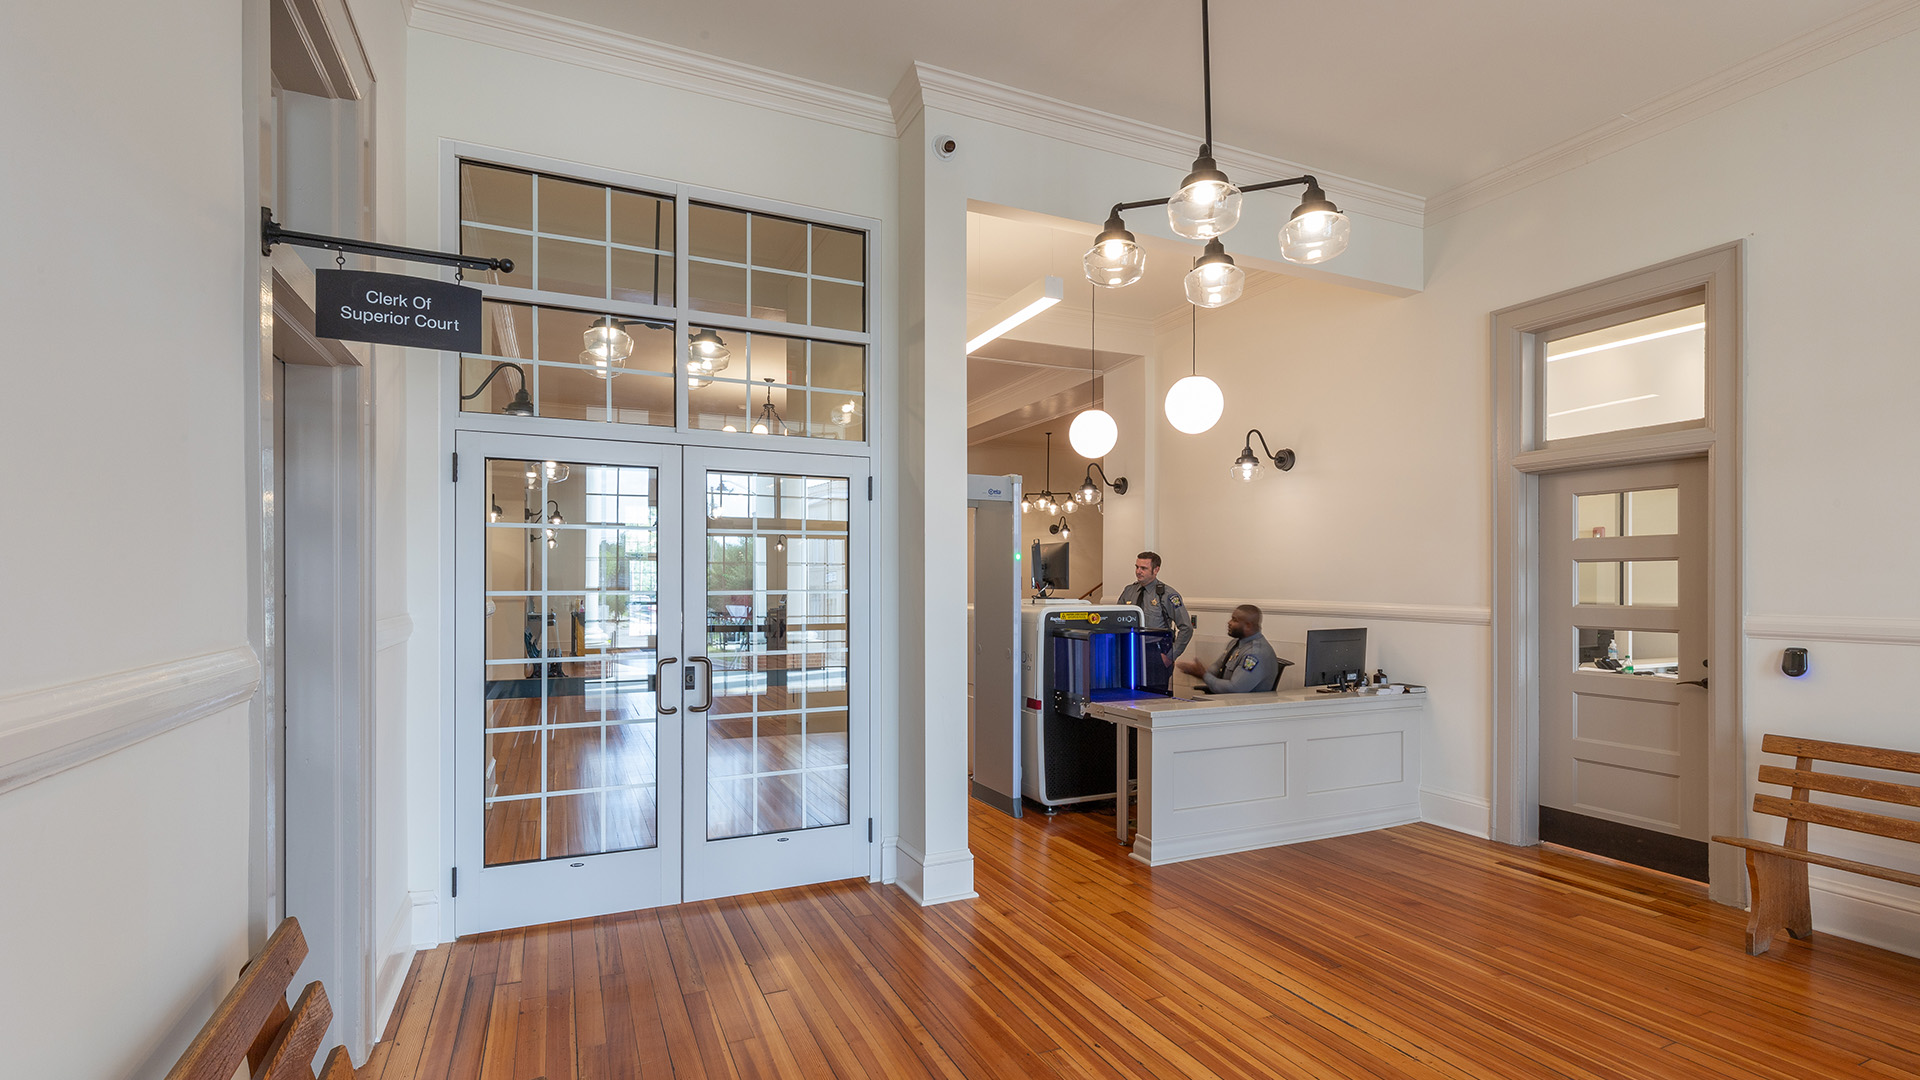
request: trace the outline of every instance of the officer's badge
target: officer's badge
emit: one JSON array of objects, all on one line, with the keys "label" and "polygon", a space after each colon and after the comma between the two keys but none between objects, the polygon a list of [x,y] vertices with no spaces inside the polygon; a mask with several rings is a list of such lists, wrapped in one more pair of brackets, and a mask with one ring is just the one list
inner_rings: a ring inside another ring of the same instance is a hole
[{"label": "officer's badge", "polygon": [[1250,671],[1254,670],[1257,664],[1257,658],[1251,655],[1244,658],[1242,665],[1246,671]]}]

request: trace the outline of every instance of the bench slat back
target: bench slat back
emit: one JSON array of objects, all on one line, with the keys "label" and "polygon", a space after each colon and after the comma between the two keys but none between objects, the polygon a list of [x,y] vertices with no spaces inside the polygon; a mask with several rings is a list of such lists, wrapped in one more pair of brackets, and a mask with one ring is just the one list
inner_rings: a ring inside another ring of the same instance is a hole
[{"label": "bench slat back", "polygon": [[255,1074],[258,1080],[314,1080],[312,1065],[332,1018],[331,1008],[321,984],[316,981],[306,986],[293,1007],[289,1021],[284,1024],[267,1053],[263,1068]]},{"label": "bench slat back", "polygon": [[255,1048],[259,1035],[273,1017],[286,1011],[285,994],[308,950],[297,920],[288,918],[277,928],[260,953],[252,960],[168,1075],[166,1080],[229,1080],[241,1058]]},{"label": "bench slat back", "polygon": [[1912,773],[1920,773],[1920,753],[1768,734],[1763,737],[1762,751],[1767,753]]},{"label": "bench slat back", "polygon": [[[1881,815],[1764,795],[1755,795],[1754,811],[1785,818],[1795,822],[1807,822],[1920,843],[1920,821]],[[1794,848],[1804,845],[1788,844]]]},{"label": "bench slat back", "polygon": [[1920,806],[1920,786],[1892,783],[1836,774],[1763,765],[1758,769],[1759,783],[1845,795],[1857,798],[1911,806]]}]

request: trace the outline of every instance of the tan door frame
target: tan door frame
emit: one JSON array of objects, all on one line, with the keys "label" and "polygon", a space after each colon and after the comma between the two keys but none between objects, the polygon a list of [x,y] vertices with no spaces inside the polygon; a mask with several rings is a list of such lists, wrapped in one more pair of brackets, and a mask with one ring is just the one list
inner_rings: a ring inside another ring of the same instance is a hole
[{"label": "tan door frame", "polygon": [[[1708,658],[1713,690],[1709,703],[1708,824],[1713,833],[1739,835],[1745,830],[1745,787],[1740,703],[1744,585],[1741,561],[1742,242],[1736,242],[1493,313],[1491,317],[1492,389],[1496,421],[1492,785],[1493,839],[1518,846],[1538,843],[1540,681],[1538,568],[1539,476],[1549,472],[1704,455],[1707,459],[1709,511]],[[1707,308],[1707,394],[1705,424],[1602,434],[1545,443],[1541,438],[1542,395],[1538,360],[1546,332],[1689,292],[1704,294]],[[1738,851],[1717,844],[1710,855],[1710,897],[1720,903],[1745,904],[1746,881]]]}]

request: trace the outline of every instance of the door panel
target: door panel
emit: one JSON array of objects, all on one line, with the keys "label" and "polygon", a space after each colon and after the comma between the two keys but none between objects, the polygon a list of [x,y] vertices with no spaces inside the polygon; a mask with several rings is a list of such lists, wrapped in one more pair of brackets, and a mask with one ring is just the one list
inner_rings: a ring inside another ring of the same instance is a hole
[{"label": "door panel", "polygon": [[694,664],[683,733],[685,789],[685,895],[688,900],[866,875],[868,841],[866,763],[869,673],[862,662],[867,653],[867,465],[861,459],[689,449],[684,504],[706,510],[686,517],[685,653]]},{"label": "door panel", "polygon": [[680,758],[678,669],[679,589],[680,567],[673,527],[680,516],[679,450],[672,447],[460,433],[456,492],[456,850],[459,869],[458,923],[462,934],[678,902],[680,893],[678,768],[659,768]]},{"label": "door panel", "polygon": [[1706,680],[1707,566],[1705,462],[1697,459],[1543,477],[1540,487],[1541,824],[1542,838],[1706,880],[1707,688],[1689,683]]}]

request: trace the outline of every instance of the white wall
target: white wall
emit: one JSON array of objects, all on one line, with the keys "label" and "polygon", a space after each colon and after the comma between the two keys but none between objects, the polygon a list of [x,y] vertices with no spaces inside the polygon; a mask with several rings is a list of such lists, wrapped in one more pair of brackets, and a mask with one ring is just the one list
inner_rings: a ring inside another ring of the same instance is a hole
[{"label": "white wall", "polygon": [[[1117,584],[1103,580],[1103,542],[1105,515],[1100,509],[1081,508],[1070,515],[1046,514],[1037,510],[1019,516],[1021,532],[1019,551],[1029,554],[1034,540],[1046,544],[1062,542],[1059,536],[1048,532],[1051,525],[1063,519],[1073,527],[1069,547],[1069,589],[1059,595],[1076,597],[1101,584],[1101,596],[1111,600],[1132,576]],[[982,475],[1022,475],[1023,490],[1030,493],[1046,489],[1046,442],[1041,432],[1021,432],[968,447],[968,473]],[[1090,462],[1073,451],[1062,430],[1055,432],[1052,457],[1053,491],[1076,492]],[[1021,571],[1023,595],[1031,596],[1029,568]],[[1107,510],[1121,498],[1106,490]],[[1066,419],[1054,426],[1064,429]]]},{"label": "white wall", "polygon": [[[0,454],[15,464],[10,496],[25,515],[0,543],[9,612],[0,623],[0,695],[93,679],[247,645],[243,368],[249,324],[249,166],[243,155],[241,11],[232,3],[188,0],[165,5],[34,5],[9,9],[0,43],[0,91],[14,104],[0,119],[0,231],[13,255],[0,263],[9,337],[7,392],[15,404],[0,427]],[[10,1074],[41,1077],[160,1076],[192,1036],[247,954],[249,741],[243,705],[0,796],[0,1032]]]},{"label": "white wall", "polygon": [[[1918,749],[1906,687],[1920,677],[1920,579],[1910,564],[1920,517],[1907,468],[1920,449],[1910,410],[1920,395],[1920,317],[1909,299],[1920,286],[1920,262],[1912,254],[1920,160],[1909,103],[1920,98],[1920,34],[1910,34],[1427,229],[1427,291],[1399,300],[1301,281],[1224,310],[1202,334],[1202,363],[1228,391],[1222,426],[1199,438],[1161,432],[1161,549],[1176,566],[1207,565],[1198,583],[1182,572],[1187,595],[1277,597],[1363,614],[1374,604],[1403,617],[1371,622],[1376,659],[1394,676],[1430,683],[1434,721],[1424,762],[1429,814],[1463,827],[1490,792],[1489,633],[1471,617],[1490,605],[1492,430],[1487,320],[1491,311],[1744,237],[1745,241],[1745,608],[1750,630],[1743,690],[1750,778],[1765,731]],[[1816,896],[1816,925],[1920,953],[1920,898],[1880,883],[1853,878]],[[1299,451],[1298,467],[1244,488],[1224,475],[1249,425]],[[1844,836],[1823,840],[1836,852],[1920,869],[1913,853]],[[1816,673],[1795,683],[1777,671],[1781,646],[1810,644]],[[1778,837],[1777,820],[1757,819],[1755,835]]]},{"label": "white wall", "polygon": [[[408,243],[442,247],[440,189],[442,141],[469,143],[877,219],[882,223],[875,236],[874,378],[883,396],[898,393],[895,141],[890,138],[544,58],[417,28],[409,32],[406,153]],[[453,922],[431,912],[446,888],[452,838],[441,770],[452,720],[442,666],[450,640],[451,596],[443,590],[442,572],[451,543],[443,531],[439,493],[446,489],[449,446],[441,440],[440,355],[414,352],[407,374],[408,595],[416,626],[408,655],[408,733],[409,881],[432,939],[450,939]],[[875,438],[879,534],[882,671],[895,672],[896,617],[897,481],[892,463],[899,425],[886,415],[876,418]],[[894,685],[881,688],[881,762],[894,761]],[[895,834],[893,772],[888,770],[878,810],[883,837]]]}]

